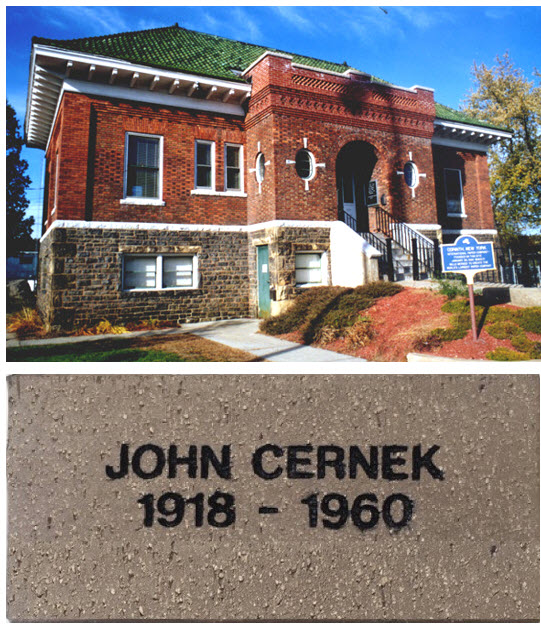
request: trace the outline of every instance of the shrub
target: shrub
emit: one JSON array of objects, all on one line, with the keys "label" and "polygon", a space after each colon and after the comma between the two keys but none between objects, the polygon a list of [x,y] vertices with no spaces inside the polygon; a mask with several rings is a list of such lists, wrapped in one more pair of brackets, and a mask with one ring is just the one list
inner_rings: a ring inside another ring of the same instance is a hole
[{"label": "shrub", "polygon": [[500,347],[495,350],[487,353],[486,357],[491,360],[500,361],[514,361],[529,360],[530,356],[527,354],[509,349],[505,347]]},{"label": "shrub", "polygon": [[364,295],[371,298],[376,299],[384,297],[392,296],[402,291],[403,287],[399,285],[389,282],[375,282],[355,288],[355,291],[360,291]]},{"label": "shrub", "polygon": [[486,329],[489,334],[493,337],[497,339],[510,339],[517,334],[520,330],[519,326],[515,323],[511,321],[507,320],[503,320],[490,325]]},{"label": "shrub", "polygon": [[508,322],[517,321],[518,312],[514,310],[507,308],[499,306],[493,306],[489,308],[485,321],[486,324],[490,324],[508,321]]},{"label": "shrub", "polygon": [[415,352],[429,351],[433,350],[438,349],[442,346],[443,342],[441,335],[438,332],[444,329],[435,329],[429,333],[421,336],[414,340],[413,344],[413,348]]},{"label": "shrub", "polygon": [[525,330],[532,333],[541,334],[541,307],[527,307],[518,312],[518,324]]},{"label": "shrub", "polygon": [[530,354],[534,349],[535,344],[532,340],[528,339],[523,331],[520,331],[511,338],[511,342],[514,348],[520,352],[522,352]]},{"label": "shrub", "polygon": [[107,320],[103,320],[98,323],[96,327],[96,334],[120,334],[128,332],[128,330],[125,326],[113,325]]},{"label": "shrub", "polygon": [[284,312],[279,315],[267,318],[261,322],[260,329],[264,332],[273,335],[288,333],[297,330],[306,321],[316,317],[339,295],[345,291],[352,291],[352,289],[345,289],[342,287],[315,287],[306,291],[294,300],[294,301]]},{"label": "shrub", "polygon": [[371,320],[367,317],[360,317],[351,327],[347,329],[345,336],[347,345],[353,348],[363,347],[369,344],[374,336],[374,332]]},{"label": "shrub", "polygon": [[456,280],[448,280],[444,279],[438,281],[438,292],[446,296],[449,300],[453,300],[459,296],[468,296],[468,288],[464,281]]},{"label": "shrub", "polygon": [[373,305],[375,298],[393,295],[401,291],[402,287],[386,282],[378,282],[353,288],[335,287],[317,287],[308,290],[294,300],[293,304],[282,314],[263,320],[259,329],[266,333],[275,335],[298,331],[302,331],[304,343],[310,344],[315,340],[322,342],[321,339],[335,339],[343,335],[347,329],[355,324],[359,318],[359,313]]},{"label": "shrub", "polygon": [[20,311],[8,316],[7,327],[7,331],[16,333],[19,338],[21,338],[32,335],[44,335],[46,332],[43,322],[37,310],[25,307]]}]

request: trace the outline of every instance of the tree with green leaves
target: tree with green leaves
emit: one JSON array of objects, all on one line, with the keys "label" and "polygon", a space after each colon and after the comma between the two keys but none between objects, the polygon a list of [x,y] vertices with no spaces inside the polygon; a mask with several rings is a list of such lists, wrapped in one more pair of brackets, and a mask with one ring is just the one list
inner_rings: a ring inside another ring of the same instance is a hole
[{"label": "tree with green leaves", "polygon": [[21,150],[24,142],[19,129],[19,124],[13,107],[7,102],[6,107],[6,199],[7,203],[6,212],[6,220],[7,256],[13,256],[22,251],[34,249],[34,242],[32,236],[33,217],[26,217],[25,213],[29,205],[29,201],[26,196],[26,189],[31,183],[30,178],[25,174],[28,167],[27,161],[21,158]]},{"label": "tree with green leaves", "polygon": [[473,66],[474,88],[467,97],[465,112],[482,121],[513,132],[513,138],[499,142],[489,153],[489,160],[492,200],[497,225],[503,241],[508,242],[523,232],[541,228],[541,74],[535,69],[533,73],[534,80],[528,80],[521,69],[516,67],[506,52],[502,57],[496,57],[496,65],[490,68],[483,64]]}]

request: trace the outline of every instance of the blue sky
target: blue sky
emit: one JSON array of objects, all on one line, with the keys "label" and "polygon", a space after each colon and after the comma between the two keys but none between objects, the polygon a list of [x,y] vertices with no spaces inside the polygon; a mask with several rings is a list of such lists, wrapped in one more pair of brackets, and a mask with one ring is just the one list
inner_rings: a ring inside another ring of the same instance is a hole
[{"label": "blue sky", "polygon": [[[64,6],[7,6],[6,24],[7,60],[6,87],[8,99],[15,109],[22,127],[24,117],[32,35],[67,39],[158,27],[178,23],[184,27],[341,63],[345,61],[357,68],[399,85],[408,86],[416,84],[434,88],[438,102],[457,108],[471,87],[471,68],[474,62],[492,65],[496,56],[508,51],[512,59],[530,78],[535,64],[541,67],[541,7],[384,6],[385,12],[377,6],[296,6],[255,7],[247,6],[157,6],[94,6],[86,7]],[[43,151],[25,148],[24,155],[30,166],[29,173],[33,181],[29,197],[32,202],[31,213],[39,218]]]}]

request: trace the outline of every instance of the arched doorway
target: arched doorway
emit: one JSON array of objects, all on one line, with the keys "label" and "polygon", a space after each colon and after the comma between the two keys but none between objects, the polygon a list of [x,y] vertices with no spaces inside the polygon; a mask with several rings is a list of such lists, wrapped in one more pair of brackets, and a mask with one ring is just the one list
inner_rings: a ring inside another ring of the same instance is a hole
[{"label": "arched doorway", "polygon": [[337,157],[336,170],[338,202],[339,212],[344,221],[358,232],[369,232],[368,208],[366,202],[366,193],[377,159],[375,149],[371,144],[361,141],[354,141],[345,145],[340,151]]}]

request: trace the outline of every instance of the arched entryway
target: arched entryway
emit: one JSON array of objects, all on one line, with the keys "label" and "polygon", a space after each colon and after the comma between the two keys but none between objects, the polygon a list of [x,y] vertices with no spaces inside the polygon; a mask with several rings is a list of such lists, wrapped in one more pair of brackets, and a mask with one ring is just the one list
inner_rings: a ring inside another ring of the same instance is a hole
[{"label": "arched entryway", "polygon": [[375,148],[371,144],[361,141],[353,141],[345,145],[340,151],[337,157],[336,170],[338,204],[340,216],[344,218],[345,222],[359,232],[369,232],[369,222],[367,202],[367,190],[377,159]]}]

